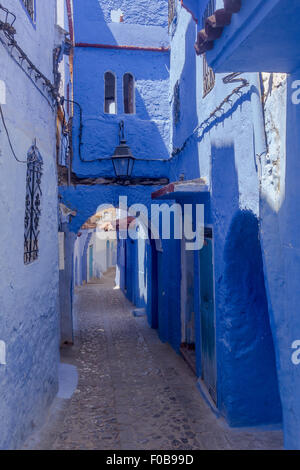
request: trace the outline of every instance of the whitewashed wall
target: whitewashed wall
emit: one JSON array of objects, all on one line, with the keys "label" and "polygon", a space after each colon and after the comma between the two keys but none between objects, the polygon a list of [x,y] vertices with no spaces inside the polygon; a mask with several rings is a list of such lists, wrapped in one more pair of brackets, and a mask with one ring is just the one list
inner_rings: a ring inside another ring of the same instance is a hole
[{"label": "whitewashed wall", "polygon": [[[57,370],[59,359],[58,284],[58,255],[57,184],[55,158],[55,112],[41,93],[12,59],[0,42],[0,80],[5,83],[6,93],[6,104],[2,106],[6,122],[16,154],[20,160],[26,160],[28,150],[35,139],[43,159],[42,195],[39,243],[40,251],[38,260],[26,267],[23,260],[24,244],[24,225],[26,178],[26,164],[17,163],[9,147],[2,123],[0,123],[0,213],[1,218],[0,241],[0,259],[1,267],[0,290],[0,340],[6,343],[6,365],[0,365],[0,448],[7,449],[18,447],[35,426],[41,422],[57,390]],[[20,0],[4,0],[3,5],[16,14],[17,19],[14,25],[17,31],[16,39],[35,65],[53,82],[53,58],[52,54],[55,43],[56,0],[36,1],[36,25],[32,24]]]}]

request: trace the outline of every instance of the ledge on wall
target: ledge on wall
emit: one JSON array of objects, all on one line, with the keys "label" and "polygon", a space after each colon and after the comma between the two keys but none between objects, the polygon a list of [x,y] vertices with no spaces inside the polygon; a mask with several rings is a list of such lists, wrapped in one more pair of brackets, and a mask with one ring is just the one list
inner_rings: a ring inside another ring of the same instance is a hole
[{"label": "ledge on wall", "polygon": [[73,186],[80,185],[94,186],[97,185],[129,185],[158,186],[165,185],[169,184],[169,179],[166,177],[148,178],[150,177],[135,177],[122,181],[114,177],[88,177],[80,178],[73,172],[69,176],[68,168],[63,166],[58,166],[58,180],[59,186],[68,186],[69,184]]},{"label": "ledge on wall", "polygon": [[188,195],[192,196],[196,194],[208,194],[209,190],[205,180],[201,178],[196,179],[184,181],[179,181],[171,183],[156,191],[152,193],[152,199],[178,199]]}]

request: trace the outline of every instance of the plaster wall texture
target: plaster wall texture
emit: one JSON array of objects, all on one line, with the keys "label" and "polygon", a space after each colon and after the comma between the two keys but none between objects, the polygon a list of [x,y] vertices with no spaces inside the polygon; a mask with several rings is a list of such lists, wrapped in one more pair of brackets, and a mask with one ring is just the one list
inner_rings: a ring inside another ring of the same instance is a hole
[{"label": "plaster wall texture", "polygon": [[65,263],[64,270],[59,270],[59,291],[60,313],[60,341],[62,345],[64,342],[73,343],[73,301],[74,280],[73,275],[73,253],[76,236],[74,233],[69,231],[68,223],[64,223],[62,226],[62,230],[65,234],[64,243],[64,253]]},{"label": "plaster wall texture", "polygon": [[138,2],[131,0],[86,0],[78,2],[75,6],[75,12],[81,13],[95,23],[112,23],[112,11],[121,10],[123,14],[123,22],[126,24],[139,24],[145,26],[159,26],[166,29],[168,25],[168,3],[164,0],[159,0],[154,2],[150,2],[147,0],[142,0]]},{"label": "plaster wall texture", "polygon": [[137,203],[145,205],[150,215],[151,211],[151,193],[159,189],[159,186],[142,186],[102,185],[89,186],[79,185],[70,187],[62,186],[58,189],[63,201],[68,201],[72,209],[77,210],[77,215],[73,217],[70,226],[70,231],[77,232],[84,223],[87,220],[99,210],[100,206],[107,207],[108,204],[114,207],[119,207],[119,198],[125,196],[129,207]]},{"label": "plaster wall texture", "polygon": [[[165,176],[168,171],[165,161],[169,156],[169,116],[168,99],[169,77],[169,52],[138,51],[76,47],[74,62],[74,93],[76,99],[82,107],[83,113],[82,159],[89,163],[83,162],[78,158],[79,121],[77,112],[74,121],[74,156],[73,168],[78,176],[114,176],[113,167],[110,159],[119,141],[118,127],[121,120],[125,122],[125,136],[134,156],[139,160],[135,164],[133,176]],[[166,14],[167,2],[164,2],[164,9],[160,8],[160,2],[151,2],[144,11],[143,3],[137,8],[136,2],[125,2],[128,12],[125,16],[130,23],[112,23],[110,19],[110,10],[115,7],[122,8],[121,2],[101,2],[88,0],[88,2],[76,2],[74,11],[76,43],[102,43],[110,45],[159,47],[169,45],[167,32],[159,17]],[[104,74],[108,71],[113,72],[116,78],[117,113],[113,115],[104,113]],[[129,72],[135,77],[135,115],[124,114],[123,83],[123,75]],[[145,158],[156,161],[144,163]],[[151,18],[151,27],[147,22],[147,18]]]},{"label": "plaster wall texture", "polygon": [[[281,408],[279,399],[274,350],[268,314],[267,300],[265,291],[261,248],[258,238],[259,198],[258,171],[253,140],[254,127],[251,101],[257,93],[256,78],[248,73],[249,87],[245,88],[241,97],[233,97],[231,106],[225,106],[223,115],[219,113],[209,126],[200,131],[196,137],[191,137],[182,152],[172,160],[172,175],[184,174],[186,179],[201,177],[205,178],[210,189],[210,198],[206,205],[206,220],[212,224],[214,237],[214,274],[215,292],[217,379],[218,406],[231,425],[236,426],[275,423],[281,421]],[[202,58],[197,58],[193,49],[197,27],[189,13],[179,6],[172,30],[170,80],[170,104],[175,84],[179,80],[180,112],[180,122],[172,125],[172,140],[174,148],[180,148],[193,131],[197,124],[201,124],[222,101],[238,84],[223,84],[221,75],[217,74],[215,88],[203,99],[203,81]],[[198,350],[198,364],[202,362]],[[199,303],[196,307],[196,316],[200,308]]]},{"label": "plaster wall texture", "polygon": [[[58,249],[57,184],[55,162],[55,114],[44,97],[11,58],[1,43],[0,64],[0,79],[6,83],[6,105],[3,105],[3,111],[15,151],[20,160],[26,160],[28,151],[35,139],[43,159],[42,196],[39,243],[40,251],[38,260],[32,264],[25,266],[23,261],[26,176],[26,164],[17,163],[12,156],[2,124],[0,126],[0,145],[1,149],[0,166],[0,212],[3,222],[0,237],[1,280],[0,287],[0,339],[6,342],[6,366],[0,366],[0,449],[16,449],[26,437],[41,421],[57,391],[58,383],[59,341],[58,274]],[[16,39],[43,73],[52,80],[52,51],[55,41],[55,1],[37,2],[37,21],[34,27],[19,1],[7,0],[4,5],[17,15],[15,26],[17,30]]]},{"label": "plaster wall texture", "polygon": [[[127,296],[132,303],[139,308],[146,307],[148,300],[151,295],[148,272],[149,272],[151,261],[149,250],[150,246],[150,241],[145,238],[148,234],[148,231],[142,223],[138,223],[130,230],[131,238],[126,241],[127,248],[126,251],[126,267],[127,275],[126,280]],[[125,265],[123,260],[123,266],[123,270]]]},{"label": "plaster wall texture", "polygon": [[[299,78],[299,57],[298,53],[299,31],[293,22],[297,23],[299,14],[299,2],[285,2],[278,0],[264,1],[256,0],[252,2],[244,2],[239,15],[233,15],[231,25],[224,30],[222,38],[216,42],[213,50],[207,53],[208,62],[218,71],[230,70],[234,71],[247,70],[262,71],[264,114],[260,119],[261,109],[260,91],[253,96],[255,154],[261,155],[258,162],[260,189],[260,236],[269,314],[273,336],[280,395],[282,405],[285,445],[286,449],[300,449],[300,416],[299,399],[295,391],[298,387],[298,370],[297,351],[293,345],[299,336],[298,294],[299,266],[298,245],[299,235],[298,210],[299,150],[299,106],[292,101],[293,82]],[[191,5],[194,12],[198,11],[194,1],[188,0]],[[285,34],[280,38],[277,33],[279,27]],[[260,43],[259,55],[254,45]],[[292,72],[288,77],[282,72]],[[290,28],[283,28],[283,24],[288,24]],[[274,46],[275,42],[280,44],[280,48]],[[256,91],[260,88],[257,80]]]},{"label": "plaster wall texture", "polygon": [[299,388],[299,381],[298,364],[292,361],[292,356],[295,351],[292,347],[293,343],[300,338],[300,327],[298,311],[299,301],[299,291],[298,286],[300,274],[299,267],[299,193],[298,189],[299,169],[299,139],[298,132],[300,120],[299,106],[292,103],[292,84],[299,76],[299,70],[288,77],[276,75],[269,77],[270,83],[269,92],[265,101],[265,109],[266,135],[268,146],[268,154],[263,156],[262,160],[261,207],[261,233],[270,317],[275,339],[275,346],[281,398],[283,409],[283,420],[285,444],[286,449],[300,449],[300,404],[298,395],[294,392]]},{"label": "plaster wall texture", "polygon": [[69,32],[69,22],[68,17],[67,4],[65,0],[56,0],[56,24],[62,28],[66,31]]},{"label": "plaster wall texture", "polygon": [[[93,256],[94,260],[93,265],[93,274],[95,278],[100,279],[105,272],[112,266],[111,261],[112,256],[111,251],[111,243],[114,244],[114,241],[110,239],[109,233],[105,235],[101,234],[101,239],[98,235],[97,229],[93,234],[90,240],[89,245],[93,245],[94,249],[93,250]],[[107,243],[107,242],[109,242],[109,248]]]},{"label": "plaster wall texture", "polygon": [[[125,136],[134,156],[138,159],[167,159],[169,155],[168,90],[168,54],[148,52],[115,51],[109,50],[87,49],[77,48],[75,55],[75,73],[74,92],[77,100],[83,108],[83,131],[81,152],[83,159],[90,163],[83,162],[78,159],[78,120],[75,116],[74,127],[74,155],[73,170],[80,175],[96,175],[113,176],[112,161],[103,159],[109,159],[113,154],[118,142],[119,121],[124,120],[125,126]],[[117,103],[118,113],[114,115],[104,114],[104,75],[106,71],[111,71],[115,74],[117,82]],[[128,72],[132,73],[135,78],[135,94],[136,114],[130,115],[124,114],[123,101],[123,75]],[[136,162],[133,175],[140,176],[146,173],[142,162]],[[161,175],[158,168],[155,174]],[[155,167],[155,162],[151,164]]]},{"label": "plaster wall texture", "polygon": [[[66,45],[66,34],[70,32],[68,13],[66,0],[57,0],[56,19],[56,24],[57,28],[56,41],[57,46],[61,46],[58,58],[58,74],[60,74],[59,95],[66,98],[63,106],[65,122],[69,122],[72,112],[73,106],[68,100],[72,100],[72,71],[73,63],[72,58],[73,52],[71,51],[68,55],[68,49],[69,45]],[[68,166],[68,138],[63,132],[63,123],[58,121],[58,125],[60,133],[60,146],[58,158],[58,163],[64,166]]]},{"label": "plaster wall texture", "polygon": [[73,276],[75,286],[79,286],[86,282],[87,282],[87,252],[90,240],[92,236],[92,230],[80,230],[81,236],[77,236],[75,239],[74,248],[73,261],[72,259],[73,267]]}]

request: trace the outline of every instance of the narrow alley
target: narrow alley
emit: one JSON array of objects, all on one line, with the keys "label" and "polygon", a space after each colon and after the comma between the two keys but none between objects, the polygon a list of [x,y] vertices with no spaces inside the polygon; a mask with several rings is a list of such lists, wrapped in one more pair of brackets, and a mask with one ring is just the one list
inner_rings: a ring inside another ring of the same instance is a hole
[{"label": "narrow alley", "polygon": [[132,313],[133,306],[125,297],[121,290],[114,288],[115,269],[111,268],[99,281],[77,288],[75,298],[76,339],[74,347],[66,346],[62,352],[62,362],[76,366],[79,374],[78,387],[70,400],[56,398],[44,427],[27,441],[24,449],[77,450],[143,450],[248,449],[282,449],[282,431],[255,432],[230,429],[222,419],[217,419],[204,401],[196,387],[196,378],[182,358],[167,344],[161,343],[156,331],[149,328],[144,317],[134,317]]},{"label": "narrow alley", "polygon": [[300,450],[300,216],[300,54],[300,0],[2,0],[0,4],[0,271],[0,450],[40,449],[63,450],[144,451],[178,451],[183,455],[199,450]]}]

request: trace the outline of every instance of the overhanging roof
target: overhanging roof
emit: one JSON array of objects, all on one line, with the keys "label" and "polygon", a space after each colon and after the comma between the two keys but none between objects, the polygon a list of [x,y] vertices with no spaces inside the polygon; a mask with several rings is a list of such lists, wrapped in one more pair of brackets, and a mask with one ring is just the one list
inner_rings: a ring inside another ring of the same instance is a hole
[{"label": "overhanging roof", "polygon": [[[224,0],[224,10],[219,10],[206,20],[206,27],[198,33],[197,42],[195,46],[197,54],[206,53],[207,62],[215,72],[223,73],[240,72],[270,72],[291,73],[300,67],[300,55],[299,51],[300,35],[300,0]],[[230,3],[237,8],[230,16],[228,7]]]},{"label": "overhanging roof", "polygon": [[237,13],[240,11],[242,4],[242,0],[224,0],[224,8],[216,10],[213,15],[207,18],[205,22],[205,27],[199,31],[197,36],[197,40],[195,44],[195,48],[197,55],[203,54],[210,50],[214,47],[214,41],[220,38],[223,32],[225,26],[230,25],[232,19],[232,15]]}]

